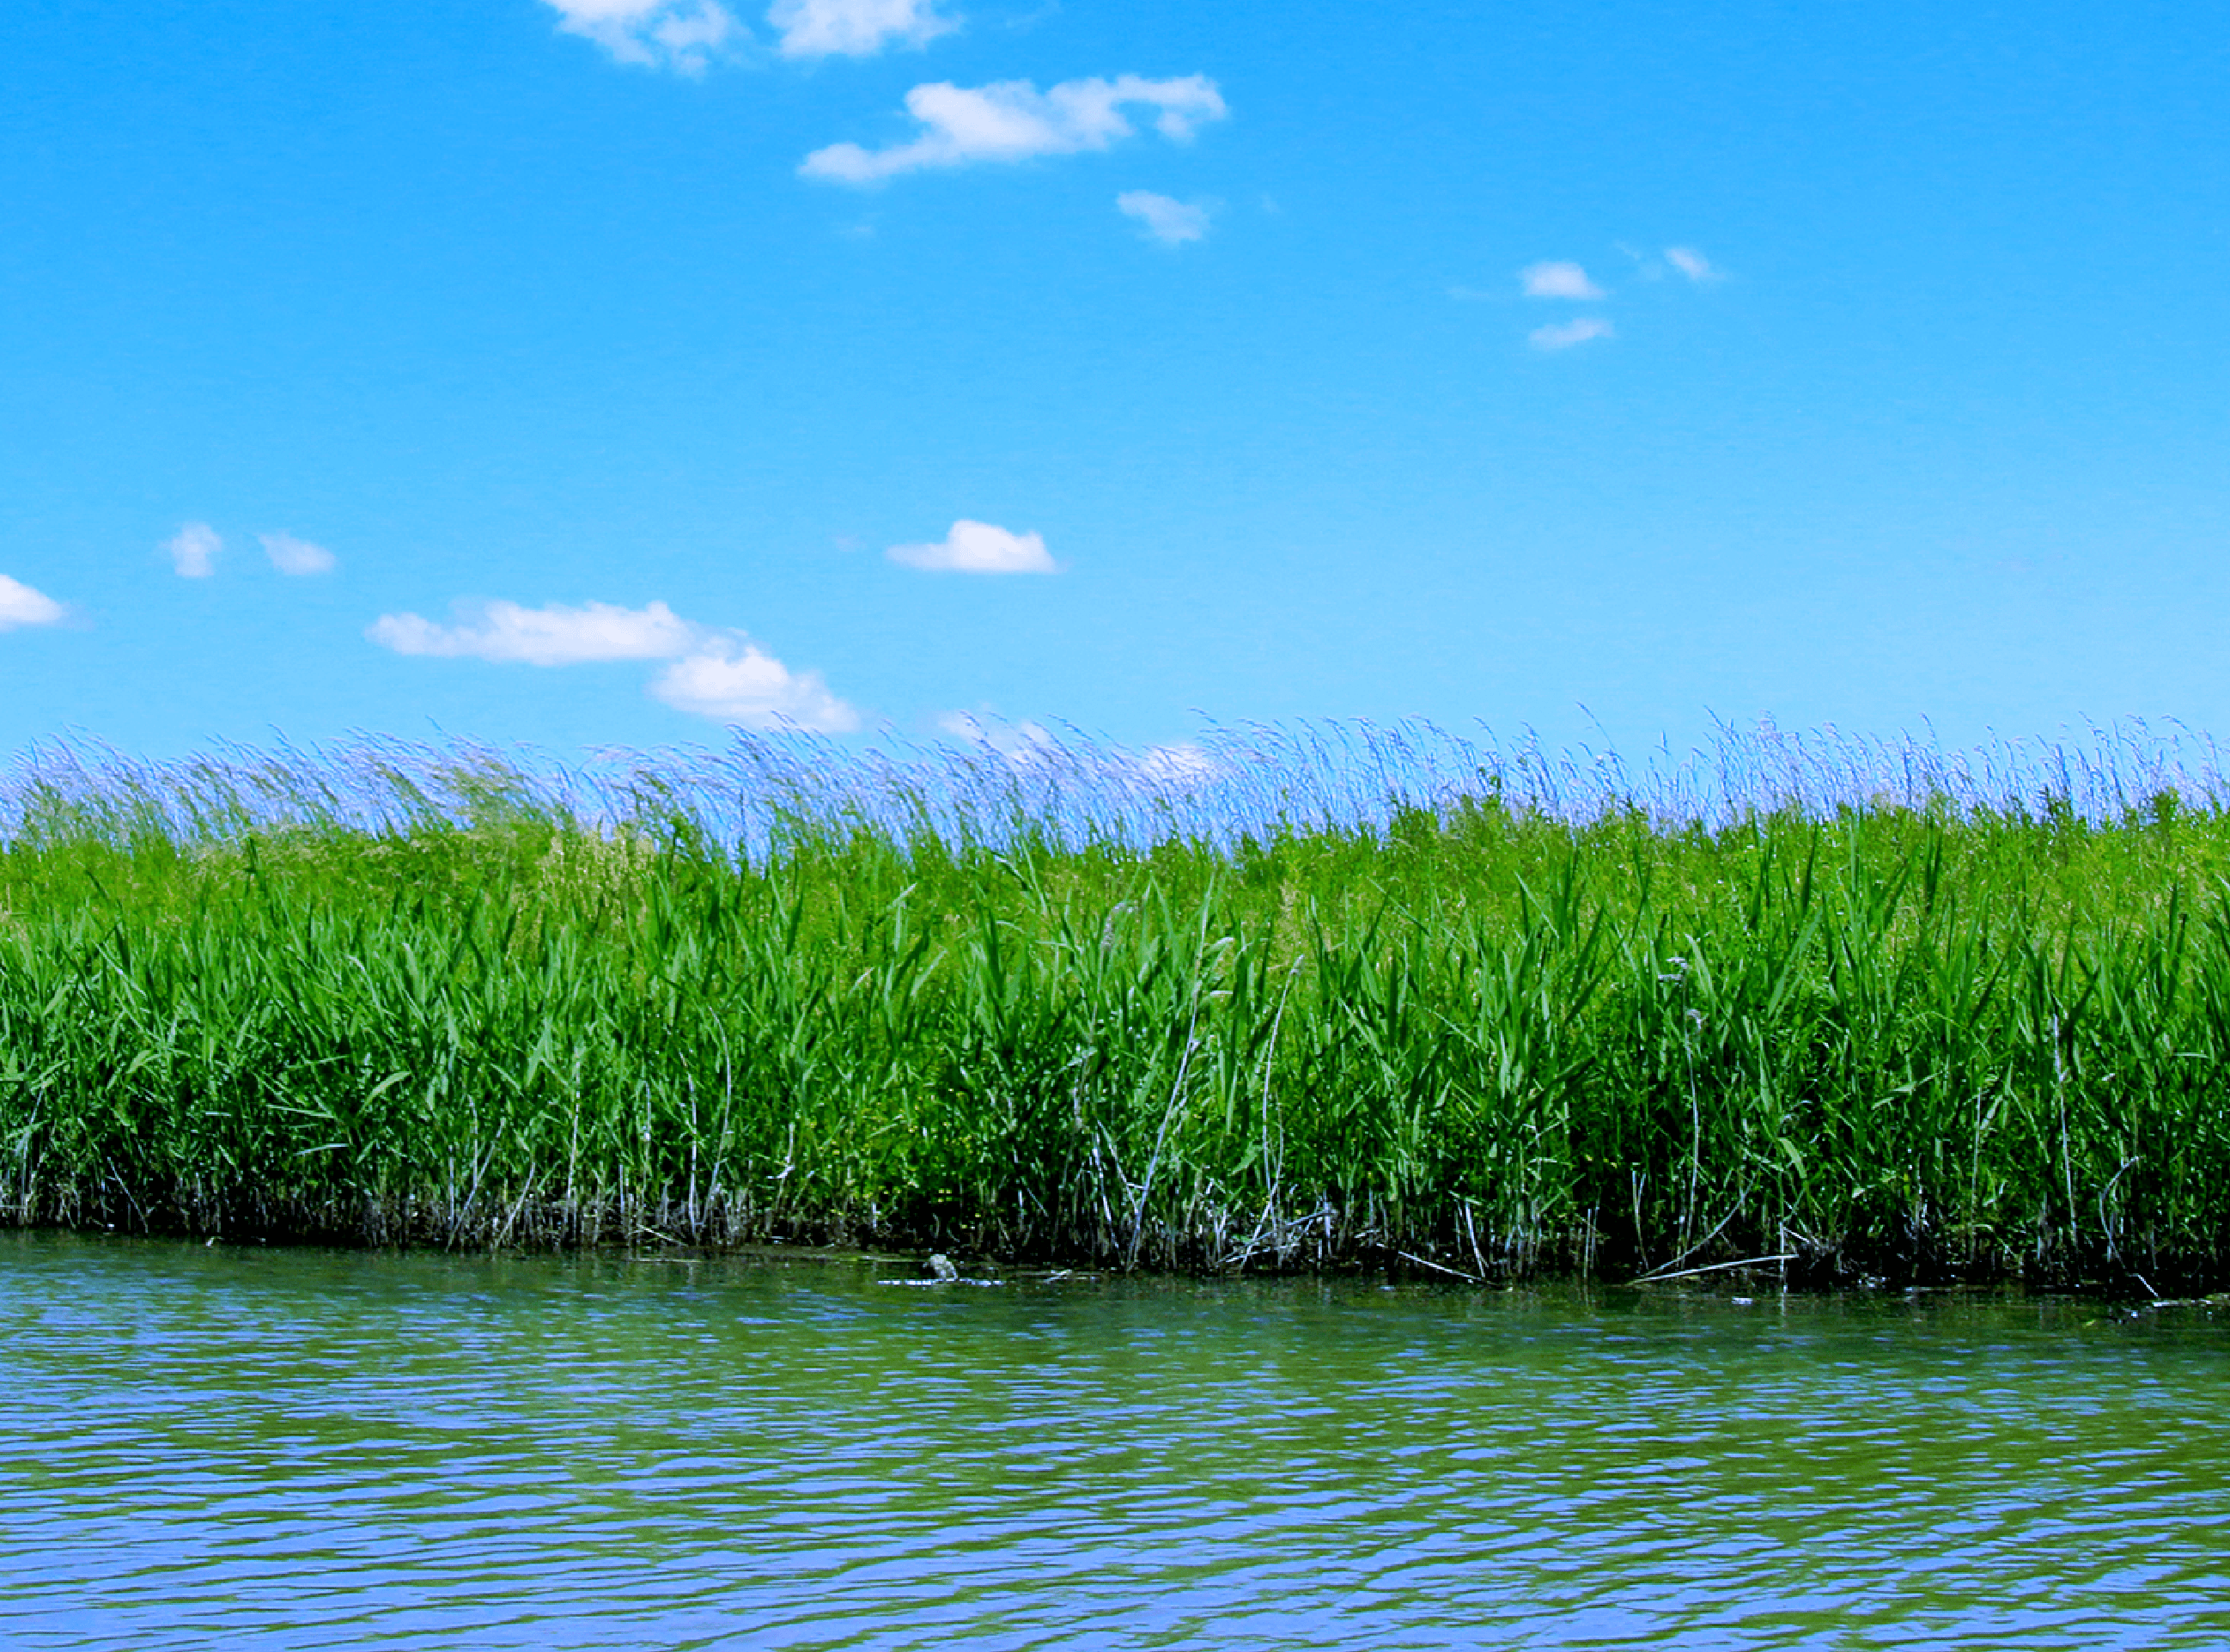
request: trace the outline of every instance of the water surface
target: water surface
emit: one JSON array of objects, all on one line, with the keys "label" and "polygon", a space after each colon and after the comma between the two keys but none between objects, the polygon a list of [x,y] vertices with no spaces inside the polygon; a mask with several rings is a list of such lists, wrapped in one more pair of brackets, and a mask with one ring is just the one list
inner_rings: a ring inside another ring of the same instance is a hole
[{"label": "water surface", "polygon": [[2139,1316],[2086,1302],[1587,1294],[1299,1283],[1012,1280],[1000,1289],[880,1287],[888,1263],[467,1259],[10,1236],[0,1245],[0,1642],[23,1647],[2217,1647],[2230,1642],[2230,1333],[2195,1311]]}]

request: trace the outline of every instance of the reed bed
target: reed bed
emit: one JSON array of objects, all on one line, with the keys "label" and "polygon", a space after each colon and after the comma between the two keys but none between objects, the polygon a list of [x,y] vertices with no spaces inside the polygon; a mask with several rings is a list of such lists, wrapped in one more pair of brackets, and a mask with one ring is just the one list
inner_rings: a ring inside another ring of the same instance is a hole
[{"label": "reed bed", "polygon": [[1546,1271],[1634,1278],[1773,1256],[1795,1277],[2099,1279],[2164,1293],[2223,1282],[2230,1191],[2230,806],[2209,742],[2128,726],[2066,744],[1947,753],[1930,745],[1738,730],[1674,764],[1353,725],[1208,732],[1188,746],[1141,753],[1038,730],[929,750],[745,736],[719,752],[610,755],[570,770],[484,751],[380,743],[145,765],[81,745],[35,750],[0,785],[0,1175],[12,1221],[216,1234],[479,1245],[802,1241],[926,1245],[1078,1265],[1218,1269],[1387,1267],[1481,1280]]}]

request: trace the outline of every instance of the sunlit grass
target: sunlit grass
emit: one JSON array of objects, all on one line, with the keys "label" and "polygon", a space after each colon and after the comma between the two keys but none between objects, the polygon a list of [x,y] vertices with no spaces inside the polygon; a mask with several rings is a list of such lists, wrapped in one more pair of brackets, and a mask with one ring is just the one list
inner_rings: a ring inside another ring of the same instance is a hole
[{"label": "sunlit grass", "polygon": [[2207,745],[2120,730],[2085,746],[1970,753],[1753,732],[1672,769],[1466,745],[1426,728],[1218,732],[1182,752],[1136,754],[1083,742],[864,755],[802,739],[557,772],[479,752],[377,745],[150,767],[74,748],[33,754],[0,803],[0,1167],[18,1221],[472,1243],[799,1238],[925,1243],[1101,1264],[1286,1267],[1414,1260],[1471,1275],[1570,1267],[1614,1275],[1793,1251],[1801,1270],[2001,1271],[2185,1282],[2219,1276],[2229,1198],[2230,821]]}]

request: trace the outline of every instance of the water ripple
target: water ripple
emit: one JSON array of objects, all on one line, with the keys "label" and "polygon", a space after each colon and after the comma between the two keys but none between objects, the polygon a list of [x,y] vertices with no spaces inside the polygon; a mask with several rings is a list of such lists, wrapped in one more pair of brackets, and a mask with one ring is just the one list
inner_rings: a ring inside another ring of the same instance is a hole
[{"label": "water ripple", "polygon": [[16,1237],[0,1243],[0,1379],[13,1404],[0,1447],[0,1641],[27,1647],[929,1648],[960,1639],[987,1647],[2210,1648],[2230,1641],[2230,1418],[2221,1404],[2228,1337],[2207,1321],[2130,1323],[2048,1303],[1801,1302],[1736,1311],[1721,1299],[1397,1292],[1310,1284],[1075,1283],[963,1294],[880,1292],[849,1267],[389,1257]]}]

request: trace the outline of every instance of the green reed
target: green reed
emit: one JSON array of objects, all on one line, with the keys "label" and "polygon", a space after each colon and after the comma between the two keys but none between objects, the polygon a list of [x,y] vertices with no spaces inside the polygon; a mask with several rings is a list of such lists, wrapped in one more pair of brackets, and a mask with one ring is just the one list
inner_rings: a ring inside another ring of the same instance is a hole
[{"label": "green reed", "polygon": [[816,1240],[928,1244],[1080,1263],[1223,1268],[1384,1264],[1475,1276],[1578,1268],[1616,1277],[1791,1254],[1795,1274],[2141,1278],[2162,1291],[2222,1278],[2230,1194],[2230,811],[2159,800],[2104,821],[2053,807],[1787,807],[1685,828],[1634,807],[1576,820],[1480,796],[1215,842],[1064,842],[1021,823],[997,842],[823,815],[794,818],[757,853],[740,852],[681,810],[599,823],[497,776],[464,807],[427,805],[383,825],[297,808],[291,823],[235,810],[184,821],[130,798],[48,798],[0,852],[0,1170],[12,1219],[165,1230],[481,1243]]}]

